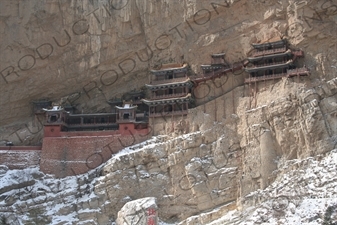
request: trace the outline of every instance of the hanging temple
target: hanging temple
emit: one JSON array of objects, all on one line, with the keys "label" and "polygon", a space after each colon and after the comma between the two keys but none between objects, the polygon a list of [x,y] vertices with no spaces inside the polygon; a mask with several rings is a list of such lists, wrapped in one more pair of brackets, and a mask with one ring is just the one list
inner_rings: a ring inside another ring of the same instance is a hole
[{"label": "hanging temple", "polygon": [[[307,76],[311,73],[305,66],[297,69],[296,62],[298,58],[304,57],[303,51],[290,49],[285,38],[277,41],[257,44],[252,44],[253,49],[247,59],[230,64],[225,61],[225,53],[211,54],[211,63],[207,65],[201,65],[201,73],[191,77],[188,64],[164,64],[159,68],[150,70],[150,82],[145,85],[146,89],[136,90],[126,93],[120,98],[112,98],[107,103],[111,106],[110,113],[95,113],[91,114],[73,113],[77,110],[71,106],[53,105],[51,101],[44,99],[33,102],[34,112],[37,116],[45,115],[44,134],[42,147],[35,146],[40,158],[39,165],[43,172],[53,174],[57,177],[62,177],[86,172],[91,169],[96,167],[110,158],[112,154],[116,153],[125,147],[148,139],[150,133],[154,131],[149,125],[149,121],[161,117],[176,117],[187,115],[189,108],[196,106],[193,89],[197,87],[202,83],[215,79],[236,71],[246,71],[249,75],[244,80],[244,85],[256,86],[258,82],[293,77]],[[5,148],[9,150],[17,148],[23,150],[26,146],[8,146],[0,148]]]}]

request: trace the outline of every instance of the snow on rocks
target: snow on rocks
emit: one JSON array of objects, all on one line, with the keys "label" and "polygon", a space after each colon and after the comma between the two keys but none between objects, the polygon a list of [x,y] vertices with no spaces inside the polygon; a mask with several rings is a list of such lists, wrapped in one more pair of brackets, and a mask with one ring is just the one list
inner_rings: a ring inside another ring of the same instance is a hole
[{"label": "snow on rocks", "polygon": [[[31,222],[38,224],[74,224],[78,222],[81,217],[89,208],[93,208],[95,213],[100,210],[95,202],[96,197],[93,191],[93,184],[88,181],[95,176],[95,171],[79,176],[73,176],[60,179],[55,179],[51,176],[41,173],[38,167],[21,170],[8,170],[0,179],[0,190],[2,190],[0,194],[0,210],[7,219],[7,222],[11,224],[25,224]],[[88,204],[87,208],[85,204]]]},{"label": "snow on rocks", "polygon": [[[219,224],[241,224],[245,225],[262,224],[266,225],[281,224],[289,225],[298,224],[322,224],[327,216],[326,213],[329,206],[333,208],[330,221],[337,222],[337,148],[324,156],[320,155],[313,158],[309,158],[302,160],[294,160],[288,161],[286,167],[279,170],[280,174],[274,182],[264,190],[259,190],[251,193],[245,196],[243,204],[245,208],[242,212],[232,211],[210,224],[214,225]],[[232,223],[227,223],[229,218],[232,218]]]}]

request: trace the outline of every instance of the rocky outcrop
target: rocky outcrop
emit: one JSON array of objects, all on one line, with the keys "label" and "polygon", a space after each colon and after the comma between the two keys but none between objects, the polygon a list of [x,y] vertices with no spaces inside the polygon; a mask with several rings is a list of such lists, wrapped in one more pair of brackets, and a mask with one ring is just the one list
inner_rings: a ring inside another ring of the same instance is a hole
[{"label": "rocky outcrop", "polygon": [[114,157],[104,168],[102,172],[104,176],[95,188],[96,194],[110,203],[106,205],[111,213],[111,216],[116,216],[118,211],[124,204],[123,199],[138,199],[138,196],[145,197],[157,197],[158,211],[161,218],[174,221],[183,219],[200,211],[215,207],[229,201],[235,201],[238,195],[237,190],[238,186],[237,181],[240,152],[237,148],[230,151],[223,148],[226,142],[223,136],[219,138],[218,134],[223,133],[223,128],[219,125],[214,131],[198,132],[192,133],[172,139],[167,136],[162,136],[157,140],[157,144],[144,146],[141,150],[127,154]]},{"label": "rocky outcrop", "polygon": [[158,225],[158,219],[157,210],[158,208],[156,204],[156,199],[152,197],[147,198],[139,199],[133,201],[127,202],[118,213],[118,216],[116,222],[117,225],[142,224],[154,225]]}]

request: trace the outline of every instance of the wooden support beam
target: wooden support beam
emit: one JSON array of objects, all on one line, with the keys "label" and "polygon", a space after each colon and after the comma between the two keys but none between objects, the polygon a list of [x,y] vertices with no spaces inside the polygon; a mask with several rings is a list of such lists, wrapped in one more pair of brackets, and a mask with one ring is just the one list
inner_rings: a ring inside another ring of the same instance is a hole
[{"label": "wooden support beam", "polygon": [[255,107],[256,109],[257,101],[257,83],[255,80],[255,91],[254,95],[255,101]]}]

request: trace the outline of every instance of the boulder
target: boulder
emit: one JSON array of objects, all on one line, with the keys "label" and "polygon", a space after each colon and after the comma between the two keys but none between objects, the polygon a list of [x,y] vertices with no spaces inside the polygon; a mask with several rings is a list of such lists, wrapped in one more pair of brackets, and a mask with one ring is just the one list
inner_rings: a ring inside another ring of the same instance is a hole
[{"label": "boulder", "polygon": [[158,223],[158,215],[157,210],[158,208],[156,204],[156,198],[152,197],[148,197],[146,198],[138,199],[133,201],[127,202],[118,213],[118,216],[116,222],[117,225],[141,225],[145,224],[150,225],[157,225]]}]

